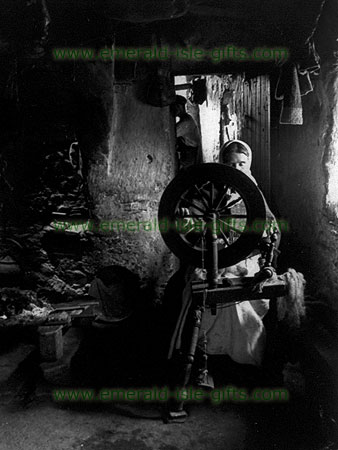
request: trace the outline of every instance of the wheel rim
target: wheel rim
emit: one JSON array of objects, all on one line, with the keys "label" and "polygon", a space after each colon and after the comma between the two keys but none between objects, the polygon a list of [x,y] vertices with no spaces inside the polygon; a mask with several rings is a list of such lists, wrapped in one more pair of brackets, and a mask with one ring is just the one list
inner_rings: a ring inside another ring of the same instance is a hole
[{"label": "wheel rim", "polygon": [[[222,164],[208,163],[193,166],[181,171],[171,182],[163,193],[159,207],[159,223],[165,226],[160,227],[163,239],[171,251],[182,260],[198,267],[203,267],[204,263],[203,259],[208,256],[208,250],[205,246],[205,236],[208,228],[212,227],[218,238],[218,253],[219,267],[227,267],[235,264],[247,257],[258,245],[263,233],[266,216],[266,211],[264,199],[259,189],[251,179],[240,171]],[[212,216],[217,218],[215,222],[211,223]]]}]

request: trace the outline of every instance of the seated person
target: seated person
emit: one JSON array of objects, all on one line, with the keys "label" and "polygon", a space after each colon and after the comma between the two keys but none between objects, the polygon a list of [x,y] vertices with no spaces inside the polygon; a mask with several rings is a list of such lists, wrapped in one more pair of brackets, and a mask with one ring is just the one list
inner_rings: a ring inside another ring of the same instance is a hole
[{"label": "seated person", "polygon": [[179,156],[180,165],[180,169],[188,167],[191,165],[198,164],[203,162],[200,132],[196,123],[192,116],[186,112],[186,104],[187,100],[182,96],[176,95],[176,100],[174,106],[174,116],[180,118],[176,125],[176,150]]},{"label": "seated person", "polygon": [[[260,366],[263,359],[266,335],[263,320],[269,308],[269,300],[256,300],[252,302],[246,301],[235,304],[225,304],[219,307],[216,315],[212,315],[209,308],[204,312],[201,325],[198,346],[201,351],[206,350],[207,355],[227,355],[234,361],[238,363]],[[191,292],[190,285],[191,281],[206,278],[202,270],[188,267],[184,271],[184,287],[181,296],[181,310],[170,345],[169,358],[171,358],[175,349],[181,349],[183,345],[184,325],[191,302]],[[250,177],[253,182],[257,184],[250,171],[252,155],[250,147],[242,141],[234,140],[226,143],[221,148],[219,162],[238,169]],[[233,266],[220,270],[220,274],[227,279],[254,276],[260,269],[259,259],[260,255],[256,250],[244,260]],[[274,217],[266,203],[268,227],[265,227],[265,237],[274,232],[280,234]]]}]

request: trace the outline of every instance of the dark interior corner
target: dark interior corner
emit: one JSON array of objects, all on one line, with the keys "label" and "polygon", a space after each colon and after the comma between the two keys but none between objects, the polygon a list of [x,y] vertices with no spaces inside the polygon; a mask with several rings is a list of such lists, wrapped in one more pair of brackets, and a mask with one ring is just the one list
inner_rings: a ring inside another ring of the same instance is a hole
[{"label": "dark interior corner", "polygon": [[[338,0],[236,0],[232,2],[217,0],[102,0],[75,2],[67,0],[3,0],[0,35],[0,140],[0,404],[4,450],[22,448],[172,450],[189,448],[243,450],[337,450],[338,392],[338,47]],[[165,386],[171,393],[180,386],[204,392],[203,400],[187,399],[184,408],[161,400],[102,401],[102,389],[120,389],[130,394]],[[256,389],[286,389],[289,401],[220,401],[215,395],[230,386],[252,393]],[[251,169],[240,175],[221,153],[233,139],[249,147],[236,154],[250,159]],[[238,229],[215,234],[208,227],[223,215],[246,219],[246,227],[238,239]],[[227,322],[226,336],[232,351],[211,351],[207,339],[217,327],[217,317]],[[160,220],[204,222],[203,233],[161,229]],[[239,304],[262,305],[271,280],[270,308],[250,321]],[[54,390],[90,391],[97,401],[56,400]],[[248,226],[263,217],[277,220],[279,227],[259,235],[248,231]],[[180,132],[179,101],[187,119],[193,122],[200,143],[191,143],[195,137]],[[241,328],[237,330],[220,297],[228,297]],[[252,360],[232,355],[253,352],[253,339],[262,352]],[[189,148],[201,153],[189,162]],[[256,272],[247,262],[256,255]],[[259,333],[247,338],[256,326]],[[243,351],[240,339],[248,339]],[[244,215],[236,194],[245,206]],[[204,331],[208,319],[213,325]]]}]

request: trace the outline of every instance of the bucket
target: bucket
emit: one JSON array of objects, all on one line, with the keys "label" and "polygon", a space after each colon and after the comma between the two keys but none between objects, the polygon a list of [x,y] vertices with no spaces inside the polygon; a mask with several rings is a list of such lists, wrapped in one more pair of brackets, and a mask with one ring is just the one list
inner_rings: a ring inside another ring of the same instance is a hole
[{"label": "bucket", "polygon": [[43,361],[55,361],[59,359],[63,356],[63,345],[62,326],[58,325],[59,326],[40,326],[38,330],[39,336],[40,355]]}]

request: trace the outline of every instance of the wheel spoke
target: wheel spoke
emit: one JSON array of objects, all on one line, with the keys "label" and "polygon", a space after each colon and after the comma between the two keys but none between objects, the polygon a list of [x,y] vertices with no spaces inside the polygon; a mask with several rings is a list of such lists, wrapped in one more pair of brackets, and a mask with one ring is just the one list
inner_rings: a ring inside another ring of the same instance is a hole
[{"label": "wheel spoke", "polygon": [[211,206],[210,199],[211,201],[211,195],[210,186],[211,182],[209,181],[206,182],[206,183],[201,186],[201,187],[203,190],[203,192],[200,188],[202,194],[208,203],[208,208],[212,207]]},{"label": "wheel spoke", "polygon": [[184,238],[186,236],[194,230],[194,227],[190,227],[192,228],[188,228],[190,229],[188,230],[184,233],[183,232]]},{"label": "wheel spoke", "polygon": [[204,217],[204,213],[203,215],[201,214],[196,214],[192,215],[185,215],[181,217],[184,218],[193,218],[191,219],[198,218],[202,218]]},{"label": "wheel spoke", "polygon": [[210,197],[211,207],[213,207],[215,194],[215,188],[213,183],[211,181],[210,183]]},{"label": "wheel spoke", "polygon": [[[227,192],[229,188],[229,187],[227,184],[224,189],[223,194],[221,191],[219,198],[220,196],[219,201],[217,198],[217,204],[215,205],[215,209],[218,210],[227,194]],[[216,204],[216,201],[215,202]]]},{"label": "wheel spoke", "polygon": [[238,229],[226,222],[221,219],[219,219],[220,221],[224,223],[225,227],[234,231],[240,234],[242,234],[244,230],[242,230]]},{"label": "wheel spoke", "polygon": [[228,238],[223,231],[223,230],[220,229],[220,233],[222,234],[223,238],[225,241],[228,247],[230,244]]},{"label": "wheel spoke", "polygon": [[209,206],[207,202],[209,201],[209,200],[200,189],[197,185],[194,185],[194,187],[196,191],[199,195],[202,202],[207,209],[209,208]]},{"label": "wheel spoke", "polygon": [[242,201],[242,197],[238,197],[240,198],[236,199],[222,207],[219,211],[220,212],[224,211],[225,209],[229,209],[231,208]]},{"label": "wheel spoke", "polygon": [[185,202],[188,206],[192,207],[198,210],[204,214],[205,212],[205,211],[191,201],[185,198],[181,197],[180,199]]},{"label": "wheel spoke", "polygon": [[230,208],[234,206],[242,201],[242,197],[238,197],[240,198],[234,200],[226,205],[227,208]]}]

